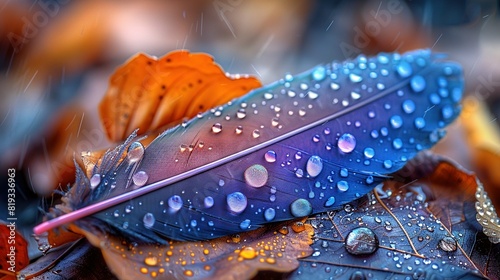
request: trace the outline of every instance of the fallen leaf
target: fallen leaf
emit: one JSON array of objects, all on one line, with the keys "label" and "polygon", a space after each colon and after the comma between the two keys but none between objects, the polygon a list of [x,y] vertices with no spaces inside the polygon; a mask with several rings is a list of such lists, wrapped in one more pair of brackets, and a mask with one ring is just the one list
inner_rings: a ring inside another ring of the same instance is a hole
[{"label": "fallen leaf", "polygon": [[20,270],[29,264],[28,250],[27,249],[28,246],[26,241],[18,231],[16,231],[15,223],[14,221],[14,226],[8,227],[9,223],[5,224],[0,224],[0,254],[1,258],[0,265],[0,279],[5,280],[15,279],[12,269],[16,272]]},{"label": "fallen leaf", "polygon": [[[314,228],[316,240],[312,246],[315,251],[310,257],[300,260],[301,266],[290,277],[299,279],[326,278],[331,277],[338,279],[363,279],[367,278],[382,279],[443,279],[483,279],[489,277],[494,280],[500,273],[500,245],[489,242],[488,237],[481,232],[482,228],[475,218],[475,199],[474,194],[478,185],[475,176],[444,159],[426,154],[413,169],[422,169],[418,172],[429,176],[409,182],[387,181],[367,196],[354,203],[345,206],[343,210],[332,211],[309,218],[308,223]],[[425,163],[436,168],[430,172]]]},{"label": "fallen leaf", "polygon": [[174,51],[156,60],[144,54],[138,54],[116,70],[110,79],[110,85],[99,107],[101,119],[110,140],[115,142],[123,140],[138,127],[140,134],[159,129],[171,123],[179,123],[182,119],[194,117],[197,113],[205,111],[217,105],[224,104],[234,98],[243,95],[252,89],[260,87],[261,83],[253,77],[231,77],[225,74],[220,66],[216,64],[211,56],[201,53],[190,53],[186,51]]},{"label": "fallen leaf", "polygon": [[79,240],[53,249],[49,253],[43,256],[19,272],[19,279],[42,279],[46,280],[73,279],[92,279],[96,280],[103,279],[107,279],[112,280],[116,278],[105,265],[100,251],[83,238]]},{"label": "fallen leaf", "polygon": [[101,248],[105,260],[110,269],[121,279],[141,279],[148,278],[171,279],[250,279],[259,271],[263,270],[284,273],[292,272],[299,265],[297,259],[310,255],[312,251],[309,246],[312,242],[313,228],[302,220],[277,224],[238,235],[229,236],[206,241],[186,242],[170,241],[168,245],[156,245],[140,244],[125,241],[115,236],[106,236],[98,232],[83,232],[88,240],[95,246]]}]

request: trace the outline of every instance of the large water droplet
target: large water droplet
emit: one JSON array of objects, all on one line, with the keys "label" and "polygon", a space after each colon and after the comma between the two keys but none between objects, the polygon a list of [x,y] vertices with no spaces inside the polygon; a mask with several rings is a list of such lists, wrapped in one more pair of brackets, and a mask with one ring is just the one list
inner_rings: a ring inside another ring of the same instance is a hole
[{"label": "large water droplet", "polygon": [[318,156],[314,155],[309,158],[306,165],[306,170],[309,175],[310,176],[314,178],[320,174],[323,168],[323,164],[322,159]]},{"label": "large water droplet", "polygon": [[243,193],[239,192],[234,192],[230,194],[229,194],[226,199],[228,207],[230,211],[236,214],[238,214],[242,212],[246,209],[247,205],[247,199],[245,195]]},{"label": "large water droplet", "polygon": [[249,185],[256,188],[259,188],[265,185],[268,179],[268,173],[267,169],[263,166],[259,164],[254,164],[246,169],[244,173],[245,182]]},{"label": "large water droplet", "polygon": [[413,77],[410,82],[410,85],[413,91],[418,92],[420,92],[424,90],[426,86],[426,82],[424,78],[422,76],[418,75],[417,75]]},{"label": "large water droplet", "polygon": [[358,83],[362,81],[363,80],[361,76],[360,76],[356,74],[353,73],[349,74],[349,80],[350,78],[351,82],[355,83]]},{"label": "large water droplet", "polygon": [[127,154],[127,158],[130,163],[134,163],[138,161],[143,157],[145,149],[143,145],[139,142],[133,142],[128,148]]},{"label": "large water droplet", "polygon": [[378,248],[378,238],[372,230],[368,228],[364,227],[360,227],[352,230],[347,236],[345,242],[345,247],[347,251],[351,254],[356,255],[365,255],[374,253]]},{"label": "large water droplet", "polygon": [[348,190],[349,188],[348,182],[343,180],[342,180],[337,182],[337,187],[339,190],[340,191],[344,192]]},{"label": "large water droplet", "polygon": [[246,219],[240,223],[240,227],[242,230],[246,230],[250,228],[251,221],[248,219]]},{"label": "large water droplet", "polygon": [[180,209],[183,205],[183,202],[181,197],[177,195],[174,195],[168,199],[168,205],[172,210],[176,211]]},{"label": "large water droplet", "polygon": [[400,128],[403,124],[403,120],[402,120],[401,116],[397,115],[395,115],[390,118],[390,123],[393,128],[396,129]]},{"label": "large water droplet", "polygon": [[335,202],[335,197],[331,196],[332,197],[329,197],[325,203],[325,207],[331,207]]},{"label": "large water droplet", "polygon": [[140,171],[136,173],[135,173],[132,178],[133,182],[136,186],[140,187],[146,184],[147,180],[148,180],[148,176],[146,172],[144,171]]},{"label": "large water droplet", "polygon": [[95,174],[91,177],[90,181],[90,185],[91,189],[94,189],[100,184],[101,180],[101,175],[99,174]]},{"label": "large water droplet", "polygon": [[316,81],[320,81],[324,79],[326,75],[326,70],[323,66],[319,66],[315,68],[312,73],[312,78]]},{"label": "large water droplet", "polygon": [[222,125],[219,123],[215,123],[212,127],[212,132],[215,133],[220,133],[222,130]]},{"label": "large water droplet", "polygon": [[409,100],[405,100],[402,104],[402,108],[405,113],[410,114],[414,112],[415,110],[415,104],[412,100],[408,99]]},{"label": "large water droplet", "polygon": [[272,221],[275,217],[275,215],[276,213],[274,208],[267,208],[264,213],[264,218],[265,216],[266,221]]},{"label": "large water droplet", "polygon": [[344,153],[349,153],[353,151],[356,146],[356,140],[354,136],[348,133],[346,133],[341,136],[340,137],[338,141],[338,148]]},{"label": "large water droplet", "polygon": [[351,98],[354,100],[356,100],[360,98],[361,96],[361,94],[357,92],[353,91],[351,93]]},{"label": "large water droplet", "polygon": [[291,214],[296,217],[304,217],[310,215],[312,212],[312,207],[311,203],[307,200],[302,198],[300,198],[292,202],[290,206]]},{"label": "large water droplet", "polygon": [[244,259],[248,260],[256,258],[259,254],[259,252],[252,247],[246,247],[242,249],[241,250],[239,253],[239,257],[240,257]]},{"label": "large water droplet", "polygon": [[146,213],[143,218],[143,221],[144,227],[148,229],[152,227],[155,223],[155,218],[153,214],[151,213]]},{"label": "large water droplet", "polygon": [[204,206],[207,208],[211,208],[214,204],[214,200],[212,196],[208,196],[204,198]]},{"label": "large water droplet", "polygon": [[369,159],[373,158],[375,153],[374,149],[369,147],[367,148],[365,148],[364,151],[364,156]]}]

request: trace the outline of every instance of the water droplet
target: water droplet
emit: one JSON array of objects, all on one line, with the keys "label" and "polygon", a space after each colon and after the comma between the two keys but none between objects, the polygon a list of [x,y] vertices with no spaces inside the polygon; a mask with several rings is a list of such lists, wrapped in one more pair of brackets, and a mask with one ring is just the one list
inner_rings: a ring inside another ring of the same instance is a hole
[{"label": "water droplet", "polygon": [[414,120],[414,124],[417,129],[423,129],[421,128],[425,127],[425,125],[426,123],[424,119],[420,117],[419,117]]},{"label": "water droplet", "polygon": [[349,153],[353,151],[356,145],[356,140],[354,136],[348,133],[346,133],[341,136],[340,137],[338,141],[338,148],[344,153]]},{"label": "water droplet", "polygon": [[396,69],[398,74],[403,78],[410,77],[408,76],[412,75],[412,69],[411,65],[407,62],[405,61],[401,61],[397,67]]},{"label": "water droplet", "polygon": [[356,74],[353,73],[349,74],[349,80],[350,78],[351,82],[355,83],[358,83],[362,81],[363,80],[361,76],[360,76]]},{"label": "water droplet", "polygon": [[134,163],[138,161],[143,157],[145,149],[143,145],[139,142],[134,142],[128,147],[127,154],[127,158],[129,162],[130,163]]},{"label": "water droplet", "polygon": [[238,214],[242,212],[246,209],[247,205],[247,199],[245,195],[243,193],[239,192],[234,192],[230,194],[227,197],[226,201],[230,211],[234,213]]},{"label": "water droplet", "polygon": [[239,256],[243,258],[248,260],[253,259],[258,256],[258,251],[251,247],[246,247],[240,250],[242,251],[239,252]]},{"label": "water droplet", "polygon": [[386,169],[388,169],[392,168],[393,164],[394,163],[390,160],[384,160],[383,165]]},{"label": "water droplet", "polygon": [[315,92],[311,91],[308,91],[307,94],[308,97],[313,100],[319,97],[319,94]]},{"label": "water droplet", "polygon": [[426,86],[426,82],[424,78],[422,76],[418,75],[417,75],[413,77],[410,82],[410,85],[413,91],[417,92],[417,93],[422,91],[424,90]]},{"label": "water droplet", "polygon": [[323,66],[319,66],[315,68],[312,73],[312,78],[316,81],[320,81],[324,79],[326,75],[326,70]]},{"label": "water droplet", "polygon": [[155,218],[153,214],[151,213],[146,213],[143,218],[143,223],[145,228],[150,229],[155,223]]},{"label": "water droplet", "polygon": [[149,266],[156,266],[158,264],[158,260],[157,257],[151,256],[149,256],[144,259],[144,263]]},{"label": "water droplet", "polygon": [[246,110],[243,108],[239,108],[236,114],[236,115],[238,119],[242,119],[246,117]]},{"label": "water droplet", "polygon": [[197,225],[197,221],[195,220],[191,220],[190,224],[191,226],[191,227],[195,228]]},{"label": "water droplet", "polygon": [[248,219],[246,219],[240,223],[240,227],[242,230],[246,230],[250,228],[251,221]]},{"label": "water droplet", "polygon": [[264,93],[264,98],[267,100],[269,100],[273,98],[273,94],[268,92]]},{"label": "water droplet", "polygon": [[337,90],[340,88],[340,85],[336,83],[333,83],[333,81],[330,85],[331,89],[336,91]]},{"label": "water droplet", "polygon": [[260,131],[258,129],[254,129],[252,133],[252,137],[255,138],[261,137],[260,136]]},{"label": "water droplet", "polygon": [[316,143],[320,141],[320,137],[317,133],[316,135],[314,135],[312,139],[314,143],[315,142]]},{"label": "water droplet", "polygon": [[222,125],[219,123],[215,123],[212,127],[212,132],[215,133],[220,133],[222,130]]},{"label": "water droplet", "polygon": [[290,206],[291,214],[296,217],[304,217],[310,215],[312,212],[312,207],[311,203],[307,200],[302,198],[300,198],[292,202]]},{"label": "water droplet", "polygon": [[331,196],[332,197],[329,197],[325,203],[325,207],[331,207],[335,202],[335,197]]},{"label": "water droplet", "polygon": [[309,175],[310,176],[314,178],[320,174],[323,168],[323,164],[322,160],[319,156],[315,156],[315,155],[309,158],[306,165],[306,170]]},{"label": "water droplet", "polygon": [[365,148],[364,151],[364,156],[369,159],[373,158],[375,153],[374,149],[369,147],[367,148]]},{"label": "water droplet", "polygon": [[387,136],[388,134],[388,129],[386,127],[382,127],[380,130],[380,134],[383,136]]},{"label": "water droplet", "polygon": [[402,108],[405,113],[410,114],[414,112],[415,110],[415,104],[412,100],[408,99],[409,100],[405,100],[402,104]]},{"label": "water droplet", "polygon": [[277,156],[275,152],[276,151],[270,150],[265,153],[264,157],[266,161],[266,162],[271,163],[272,163],[276,162]]},{"label": "water droplet", "polygon": [[378,239],[374,232],[370,229],[365,227],[360,227],[352,230],[347,236],[345,242],[345,247],[347,251],[351,254],[356,255],[362,255],[373,254],[378,248]]},{"label": "water droplet", "polygon": [[183,272],[183,273],[185,276],[192,277],[194,274],[195,273],[191,270],[188,269]]},{"label": "water droplet", "polygon": [[441,239],[438,244],[439,248],[447,252],[453,252],[457,250],[457,243],[455,239],[451,237],[448,236]]},{"label": "water droplet", "polygon": [[351,98],[355,100],[359,99],[361,96],[361,94],[357,92],[352,91],[351,94]]},{"label": "water droplet", "polygon": [[337,182],[337,187],[339,190],[340,191],[344,192],[348,190],[349,188],[348,182],[343,180],[342,180]]},{"label": "water droplet", "polygon": [[246,169],[244,173],[245,182],[249,185],[256,188],[259,188],[265,185],[268,179],[268,173],[267,169],[263,166],[259,164],[254,164]]},{"label": "water droplet", "polygon": [[345,168],[341,168],[340,171],[340,176],[345,178],[348,177],[348,170]]},{"label": "water droplet", "polygon": [[183,205],[183,201],[181,197],[177,195],[174,195],[168,199],[168,206],[175,211],[180,210]]},{"label": "water droplet", "polygon": [[380,133],[376,130],[372,130],[370,134],[372,138],[376,139],[377,137],[378,139],[379,134]]},{"label": "water droplet", "polygon": [[453,108],[449,105],[445,105],[442,109],[442,115],[444,119],[448,119],[452,117],[453,115]]},{"label": "water droplet", "polygon": [[209,196],[208,196],[204,198],[204,205],[206,208],[210,208],[214,205],[214,201],[213,197]]},{"label": "water droplet", "polygon": [[299,168],[295,171],[295,174],[297,178],[302,178],[304,174],[303,170]]},{"label": "water droplet", "polygon": [[241,134],[243,130],[243,127],[241,126],[237,126],[235,129],[235,133],[237,134]]},{"label": "water droplet", "polygon": [[392,143],[395,150],[396,149],[401,149],[403,144],[402,140],[399,138],[395,138]]},{"label": "water droplet", "polygon": [[374,181],[373,175],[372,177],[371,175],[366,178],[366,183],[368,184],[372,184]]},{"label": "water droplet", "polygon": [[293,91],[289,90],[287,93],[288,96],[291,97],[295,97],[296,95],[297,94]]},{"label": "water droplet", "polygon": [[391,126],[395,129],[397,129],[401,127],[403,123],[401,116],[397,115],[395,115],[390,118],[390,122]]},{"label": "water droplet", "polygon": [[267,208],[264,213],[264,218],[265,216],[266,221],[272,221],[275,217],[275,215],[276,213],[274,208]]},{"label": "water droplet", "polygon": [[383,64],[387,64],[389,61],[389,59],[386,54],[379,54],[377,58],[380,63]]},{"label": "water droplet", "polygon": [[135,173],[132,178],[133,182],[136,186],[141,187],[146,184],[147,180],[148,180],[148,176],[146,172],[144,171],[140,171],[136,173]]},{"label": "water droplet", "polygon": [[356,271],[352,273],[349,279],[350,280],[366,280],[366,278],[363,272],[361,271]]},{"label": "water droplet", "polygon": [[271,124],[274,128],[275,127],[279,125],[279,119],[275,117],[273,119],[272,117]]},{"label": "water droplet", "polygon": [[303,117],[304,116],[306,115],[306,112],[304,108],[300,108],[302,109],[299,109],[299,116]]},{"label": "water droplet", "polygon": [[90,185],[91,189],[94,189],[100,184],[101,180],[101,175],[99,174],[95,174],[91,177],[90,181]]}]

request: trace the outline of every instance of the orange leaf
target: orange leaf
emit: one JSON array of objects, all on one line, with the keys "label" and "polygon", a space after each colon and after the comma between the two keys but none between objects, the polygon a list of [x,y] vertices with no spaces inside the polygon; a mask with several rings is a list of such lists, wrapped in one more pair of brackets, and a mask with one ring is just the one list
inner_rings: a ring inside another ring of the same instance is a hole
[{"label": "orange leaf", "polygon": [[[11,224],[0,224],[0,253],[1,259],[0,266],[0,270],[14,273],[20,270],[29,264],[29,260],[27,248],[27,244],[26,240],[22,237],[20,233],[16,231],[16,226]],[[0,279],[15,279],[15,277],[10,274],[6,276],[0,271]]]},{"label": "orange leaf", "polygon": [[251,77],[233,78],[227,76],[219,65],[215,64],[212,57],[202,53],[192,54],[187,51],[175,51],[159,59],[155,59],[143,54],[138,54],[121,67],[117,69],[110,79],[110,85],[104,97],[99,106],[99,113],[109,139],[116,142],[124,139],[134,130],[138,128],[140,134],[158,129],[172,123],[178,123],[184,118],[190,118],[201,112],[220,104],[224,104],[234,98],[243,95],[252,89],[262,86],[256,78]]}]

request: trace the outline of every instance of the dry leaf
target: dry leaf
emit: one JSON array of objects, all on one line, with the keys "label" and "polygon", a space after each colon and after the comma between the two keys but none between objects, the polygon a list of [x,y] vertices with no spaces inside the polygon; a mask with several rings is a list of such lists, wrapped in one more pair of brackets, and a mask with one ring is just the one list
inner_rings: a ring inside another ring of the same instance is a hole
[{"label": "dry leaf", "polygon": [[143,54],[138,54],[117,70],[110,79],[110,85],[99,107],[100,116],[110,140],[116,142],[124,139],[135,129],[139,128],[139,133],[143,134],[148,131],[157,130],[171,123],[178,123],[184,118],[192,118],[198,113],[227,102],[234,98],[243,95],[252,89],[262,86],[257,79],[250,77],[228,77],[217,64],[215,64],[212,57],[202,53],[192,54],[187,51],[177,51],[168,54],[158,60]]}]

